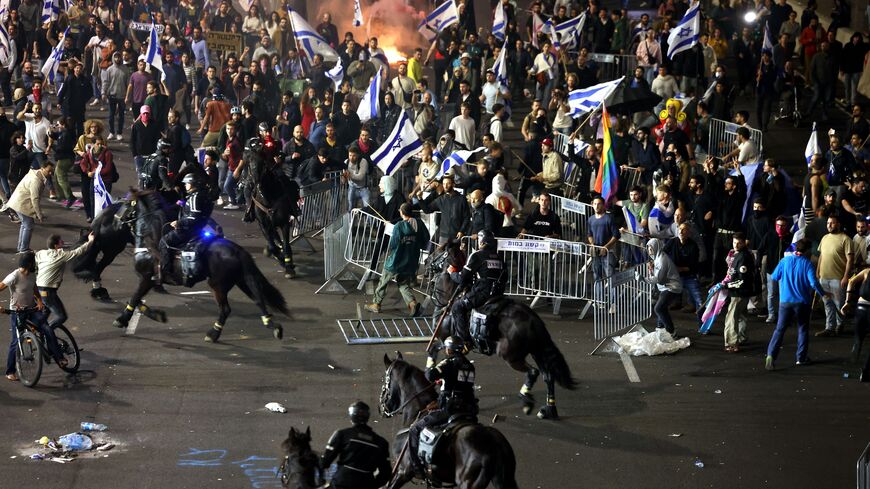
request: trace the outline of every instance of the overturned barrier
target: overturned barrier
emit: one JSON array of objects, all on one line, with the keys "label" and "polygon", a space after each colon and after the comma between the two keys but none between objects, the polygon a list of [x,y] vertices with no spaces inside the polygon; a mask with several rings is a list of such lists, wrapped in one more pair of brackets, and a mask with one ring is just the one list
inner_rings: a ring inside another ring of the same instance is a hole
[{"label": "overturned barrier", "polygon": [[633,266],[623,271],[613,273],[610,277],[600,279],[595,281],[592,300],[594,331],[594,338],[600,342],[590,354],[594,354],[597,351],[616,334],[625,330],[629,330],[652,316],[653,312],[653,295],[654,285],[645,280],[649,275],[646,263]]},{"label": "overturned barrier", "polygon": [[291,243],[304,238],[319,234],[326,226],[338,219],[347,212],[347,198],[348,186],[339,178],[329,178],[324,181],[300,188],[299,215],[295,220],[295,225],[292,232]]},{"label": "overturned barrier", "polygon": [[356,281],[360,278],[353,274],[350,265],[345,258],[344,253],[349,238],[350,214],[343,214],[340,218],[326,226],[323,233],[324,273],[325,283],[314,292],[317,293],[333,293],[348,294],[347,290],[342,286],[341,281],[348,280]]}]

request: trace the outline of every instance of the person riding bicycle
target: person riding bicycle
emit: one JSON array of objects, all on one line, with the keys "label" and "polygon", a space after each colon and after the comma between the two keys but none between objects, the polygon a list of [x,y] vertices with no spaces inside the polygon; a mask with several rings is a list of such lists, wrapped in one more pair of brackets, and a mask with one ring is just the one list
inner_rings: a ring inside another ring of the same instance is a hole
[{"label": "person riding bicycle", "polygon": [[337,469],[331,480],[329,487],[339,489],[374,489],[384,486],[392,478],[392,469],[389,458],[389,443],[382,437],[375,433],[367,423],[370,416],[370,408],[365,402],[357,401],[349,406],[348,413],[353,427],[337,430],[330,438],[321,459],[321,467],[324,473],[335,460]]},{"label": "person riding bicycle", "polygon": [[433,357],[428,358],[425,374],[427,380],[434,383],[441,380],[441,387],[438,399],[438,407],[416,422],[409,430],[409,449],[415,472],[419,475],[423,473],[423,465],[418,456],[419,436],[423,429],[430,426],[436,426],[449,421],[451,417],[458,415],[476,416],[478,412],[477,400],[475,394],[475,367],[464,354],[465,348],[463,340],[455,335],[446,339],[444,344],[447,357],[435,366]]},{"label": "person riding bicycle", "polygon": [[152,154],[146,157],[139,172],[139,185],[142,190],[153,190],[168,189],[172,187],[172,182],[168,174],[169,156],[172,150],[172,145],[167,139],[160,139],[157,143],[157,150]]},{"label": "person riding bicycle", "polygon": [[[19,321],[23,322],[29,320],[35,324],[43,335],[49,352],[59,366],[63,367],[67,366],[67,361],[61,353],[54,331],[46,322],[45,305],[39,295],[36,284],[36,262],[35,255],[31,250],[22,254],[19,259],[19,267],[6,276],[0,284],[0,291],[9,288],[11,296],[9,310],[11,314],[11,338],[6,367],[6,378],[11,381],[17,381],[16,366],[16,357],[18,348],[16,328]],[[0,306],[0,312],[5,312],[4,308]]]},{"label": "person riding bicycle", "polygon": [[88,251],[95,238],[94,233],[91,231],[86,242],[77,248],[69,251],[63,249],[64,243],[59,234],[52,234],[47,240],[47,249],[38,251],[35,256],[35,260],[37,267],[36,283],[40,296],[46,307],[45,319],[50,320],[50,314],[54,314],[54,319],[48,323],[52,329],[59,325],[64,324],[68,317],[63,303],[58,294],[58,290],[63,280],[63,276],[66,263]]},{"label": "person riding bicycle", "polygon": [[453,335],[468,340],[468,314],[472,309],[480,307],[490,300],[502,297],[505,289],[506,273],[505,263],[497,251],[497,241],[492,232],[488,230],[481,230],[477,235],[479,250],[470,256],[461,273],[457,295],[467,290],[464,296],[455,302],[451,309],[452,327]]},{"label": "person riding bicycle", "polygon": [[161,271],[164,276],[170,276],[173,268],[171,249],[183,247],[186,243],[198,236],[203,228],[207,223],[212,211],[213,203],[204,192],[199,191],[199,184],[194,174],[187,174],[183,180],[187,194],[187,198],[179,211],[178,219],[169,224],[173,229],[162,238],[159,245],[160,251]]}]

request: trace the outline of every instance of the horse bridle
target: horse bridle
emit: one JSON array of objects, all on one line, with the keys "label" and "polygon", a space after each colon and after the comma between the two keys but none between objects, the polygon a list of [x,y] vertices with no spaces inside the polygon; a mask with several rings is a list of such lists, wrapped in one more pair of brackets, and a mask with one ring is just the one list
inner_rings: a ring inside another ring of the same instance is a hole
[{"label": "horse bridle", "polygon": [[[298,453],[293,453],[295,454],[285,456],[276,475],[281,481],[283,486],[287,487],[290,480],[290,476],[295,474],[303,478],[304,483],[309,482],[304,480],[305,472],[305,468],[300,461],[303,456]],[[318,466],[314,466],[313,483],[313,487],[320,487],[323,482],[323,474],[321,468]],[[297,471],[290,471],[291,467],[295,467],[301,469]]]},{"label": "horse bridle", "polygon": [[386,371],[379,400],[379,410],[384,417],[389,418],[401,412],[405,407],[422,394],[437,384],[432,382],[409,398],[397,408],[395,410],[389,411],[387,405],[390,399],[390,388],[389,388],[392,370],[396,362],[392,362]]}]

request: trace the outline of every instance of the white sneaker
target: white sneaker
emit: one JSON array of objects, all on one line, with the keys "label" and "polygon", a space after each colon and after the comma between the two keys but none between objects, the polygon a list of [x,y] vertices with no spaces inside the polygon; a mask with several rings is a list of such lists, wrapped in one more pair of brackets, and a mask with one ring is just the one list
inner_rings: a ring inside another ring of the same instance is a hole
[{"label": "white sneaker", "polygon": [[108,138],[106,139],[111,140],[115,138],[115,136],[113,133],[109,133]]},{"label": "white sneaker", "polygon": [[231,203],[223,207],[224,210],[238,210],[240,207],[237,205]]},{"label": "white sneaker", "polygon": [[189,132],[190,129],[190,125],[188,124],[186,124],[185,127]]},{"label": "white sneaker", "polygon": [[99,104],[100,103],[99,99],[96,99],[96,98],[89,104],[91,106],[95,106]]},{"label": "white sneaker", "polygon": [[119,141],[119,142],[123,140],[123,137],[120,133],[116,135],[116,140]]},{"label": "white sneaker", "polygon": [[225,205],[225,203],[221,196],[220,196],[216,202],[216,205],[220,207],[221,206]]}]

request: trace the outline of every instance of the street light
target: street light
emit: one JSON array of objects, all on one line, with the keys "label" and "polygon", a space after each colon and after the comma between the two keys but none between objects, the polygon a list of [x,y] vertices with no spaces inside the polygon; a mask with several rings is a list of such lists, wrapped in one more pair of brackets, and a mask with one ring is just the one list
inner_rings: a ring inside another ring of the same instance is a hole
[{"label": "street light", "polygon": [[744,14],[744,20],[747,24],[751,24],[755,22],[757,20],[758,16],[756,12],[754,11],[749,11]]}]

